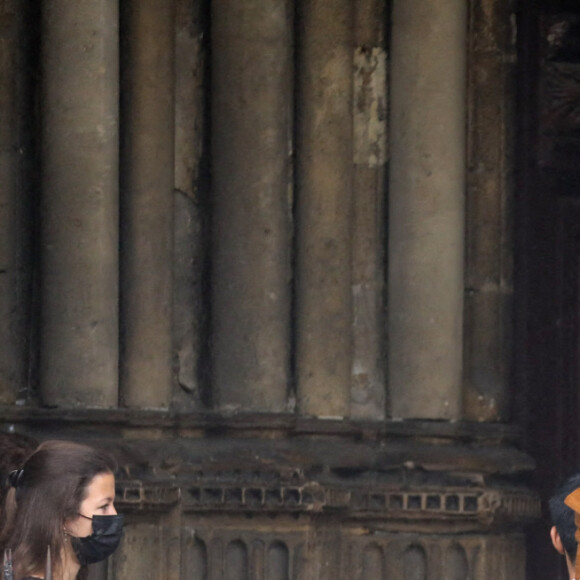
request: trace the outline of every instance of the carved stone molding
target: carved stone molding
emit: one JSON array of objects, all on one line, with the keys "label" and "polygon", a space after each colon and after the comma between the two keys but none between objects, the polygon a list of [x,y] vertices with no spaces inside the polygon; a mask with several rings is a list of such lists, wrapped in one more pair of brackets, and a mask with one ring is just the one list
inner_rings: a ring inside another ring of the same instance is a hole
[{"label": "carved stone molding", "polygon": [[[524,540],[522,534],[444,534],[436,535],[378,531],[370,528],[339,526],[336,519],[308,524],[301,519],[284,518],[268,519],[230,518],[223,520],[192,515],[185,516],[180,533],[174,540],[181,548],[182,558],[173,563],[174,577],[219,580],[243,579],[342,580],[419,580],[426,578],[468,578],[472,580],[523,580],[525,573],[522,563]],[[146,523],[128,524],[124,543],[115,557],[121,572],[143,571],[143,576],[147,572],[158,569],[165,556],[161,544],[162,534]]]},{"label": "carved stone molding", "polygon": [[523,524],[538,518],[540,514],[540,501],[535,494],[522,490],[447,488],[415,488],[402,491],[400,487],[386,488],[379,486],[370,486],[364,489],[322,485],[312,482],[294,486],[290,485],[254,482],[248,485],[206,481],[203,485],[147,484],[142,482],[120,480],[117,486],[118,497],[116,502],[120,510],[131,512],[137,510],[153,511],[162,510],[180,504],[184,512],[191,513],[218,512],[232,515],[246,513],[292,513],[331,514],[339,512],[349,519],[364,519],[413,522],[463,523],[463,527],[485,528],[498,523]]},{"label": "carved stone molding", "polygon": [[387,530],[478,531],[519,528],[539,515],[539,500],[525,485],[526,476],[535,468],[529,456],[517,449],[518,429],[502,424],[452,423],[421,421],[360,423],[301,419],[285,415],[262,417],[253,416],[173,415],[169,413],[116,411],[71,411],[70,415],[39,409],[22,418],[17,409],[5,418],[4,428],[12,428],[42,439],[54,437],[82,440],[105,447],[117,457],[119,468],[117,505],[128,513],[170,513],[175,509],[184,514],[234,517],[268,515],[314,518],[340,516],[344,522],[372,522],[375,527]]}]

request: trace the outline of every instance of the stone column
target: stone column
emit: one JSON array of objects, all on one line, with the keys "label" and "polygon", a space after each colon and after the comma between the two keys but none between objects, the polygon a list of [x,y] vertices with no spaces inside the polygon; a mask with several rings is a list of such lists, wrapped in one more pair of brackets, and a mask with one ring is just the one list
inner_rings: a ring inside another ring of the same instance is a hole
[{"label": "stone column", "polygon": [[391,151],[389,205],[389,382],[392,417],[450,419],[459,417],[461,408],[464,233],[466,87],[466,59],[467,3],[454,0],[431,2],[425,0],[395,0],[393,5],[392,52]]},{"label": "stone column", "polygon": [[355,43],[354,62],[354,163],[353,190],[356,194],[353,201],[353,240],[352,244],[353,282],[353,364],[351,398],[351,417],[381,420],[385,415],[385,339],[384,274],[385,195],[387,151],[387,95],[385,29],[387,25],[386,4],[383,0],[358,0],[354,5],[354,39]]},{"label": "stone column", "polygon": [[118,40],[118,0],[52,0],[43,4],[42,18],[43,50],[42,58],[43,88],[42,158],[43,173],[42,236],[43,261],[42,268],[41,381],[43,401],[49,405],[116,406],[118,398]]},{"label": "stone column", "polygon": [[289,0],[217,0],[212,3],[212,170],[213,186],[212,293],[213,377],[216,402],[221,408],[260,411],[285,411],[289,379],[290,335],[291,156],[292,72],[292,9]]},{"label": "stone column", "polygon": [[513,170],[515,122],[516,47],[510,17],[513,11],[512,2],[495,2],[492,10],[488,2],[471,3],[470,27],[468,95],[468,158],[466,232],[465,360],[464,417],[474,420],[502,421],[508,419],[509,387],[512,355],[513,245]]},{"label": "stone column", "polygon": [[25,2],[21,0],[14,0],[0,4],[0,232],[0,403],[9,404],[15,402],[19,391],[25,388],[27,380],[27,304],[30,278],[26,267],[30,222],[27,218],[27,194],[29,190],[25,177],[25,155],[29,155],[24,120],[31,117],[26,105],[31,102],[26,92],[26,68],[23,56],[26,43]]},{"label": "stone column", "polygon": [[303,415],[326,416],[345,416],[349,414],[352,359],[352,302],[351,251],[353,160],[352,133],[353,40],[351,0],[312,0],[300,2],[300,15],[298,33],[297,102],[297,221],[296,372],[299,410]]},{"label": "stone column", "polygon": [[172,386],[172,342],[171,335],[172,301],[174,149],[174,0],[130,0],[124,4],[122,15],[123,38],[122,51],[122,117],[124,122],[121,157],[122,166],[121,231],[121,322],[123,353],[121,364],[121,399],[126,406],[163,408],[170,405]]}]

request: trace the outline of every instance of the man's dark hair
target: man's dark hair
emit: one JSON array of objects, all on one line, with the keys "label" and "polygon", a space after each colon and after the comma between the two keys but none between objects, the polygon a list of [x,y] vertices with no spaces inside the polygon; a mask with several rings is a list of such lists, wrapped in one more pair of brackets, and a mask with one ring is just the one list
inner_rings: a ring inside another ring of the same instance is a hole
[{"label": "man's dark hair", "polygon": [[576,527],[575,522],[575,514],[573,510],[564,504],[564,499],[571,493],[580,487],[580,472],[566,480],[549,500],[549,508],[553,525],[556,527],[564,548],[571,561],[574,562],[576,557],[577,545],[575,538]]}]

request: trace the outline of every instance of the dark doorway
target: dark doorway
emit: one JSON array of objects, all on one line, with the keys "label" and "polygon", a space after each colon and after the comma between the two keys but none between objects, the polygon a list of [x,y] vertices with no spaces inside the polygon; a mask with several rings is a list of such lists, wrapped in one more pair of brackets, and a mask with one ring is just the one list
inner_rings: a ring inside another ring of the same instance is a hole
[{"label": "dark doorway", "polygon": [[[515,408],[524,430],[526,449],[537,462],[534,485],[545,500],[563,478],[580,469],[580,371],[580,195],[580,7],[577,2],[559,2],[555,0],[538,0],[534,2],[522,2],[518,24],[520,77],[519,82],[519,129],[516,198],[516,321]],[[530,531],[528,572],[526,577],[531,579],[568,578],[563,561],[552,548],[548,534],[550,523],[544,503],[544,519]]]}]

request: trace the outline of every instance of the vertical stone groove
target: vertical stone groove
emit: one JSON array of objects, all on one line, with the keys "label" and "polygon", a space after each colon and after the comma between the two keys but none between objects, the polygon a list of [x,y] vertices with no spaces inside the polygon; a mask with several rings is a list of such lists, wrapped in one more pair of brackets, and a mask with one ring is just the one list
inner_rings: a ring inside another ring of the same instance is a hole
[{"label": "vertical stone groove", "polygon": [[175,178],[174,211],[173,346],[175,352],[176,380],[179,387],[174,388],[172,402],[175,407],[185,411],[199,409],[206,390],[200,376],[207,361],[204,355],[207,318],[202,289],[206,287],[207,230],[208,214],[207,207],[208,189],[206,181],[207,165],[208,113],[205,109],[208,94],[207,79],[208,12],[207,2],[195,0],[176,0],[175,15]]},{"label": "vertical stone groove", "polygon": [[254,540],[251,544],[250,567],[250,576],[251,580],[269,580],[270,576],[266,576],[266,565],[265,561],[266,557],[265,550],[265,545],[263,541],[259,540]]},{"label": "vertical stone groove", "polygon": [[353,360],[351,398],[351,417],[381,420],[385,415],[385,356],[384,260],[385,205],[387,149],[387,56],[385,42],[387,20],[385,0],[358,0],[354,5],[354,38],[353,151],[354,159],[353,182],[353,227],[352,257],[353,329]]}]

